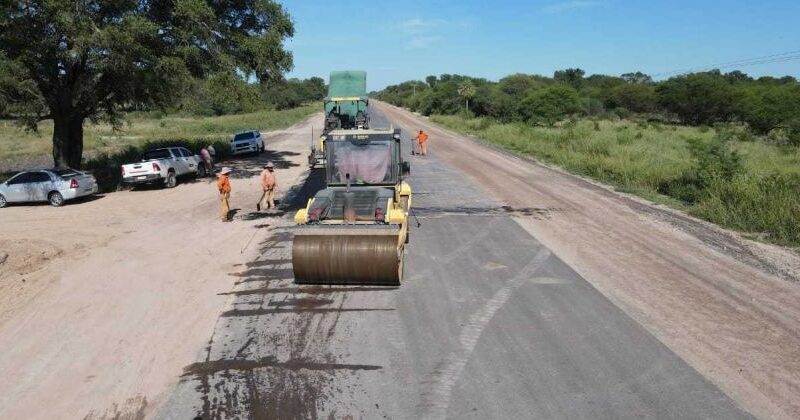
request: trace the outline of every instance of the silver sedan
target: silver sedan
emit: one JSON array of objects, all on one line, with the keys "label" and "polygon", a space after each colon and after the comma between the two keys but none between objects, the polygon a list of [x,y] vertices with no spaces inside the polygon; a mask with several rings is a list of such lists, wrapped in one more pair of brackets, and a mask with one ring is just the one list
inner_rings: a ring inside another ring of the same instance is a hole
[{"label": "silver sedan", "polygon": [[87,196],[97,193],[98,187],[95,177],[90,174],[70,169],[42,169],[21,172],[4,182],[0,184],[0,207],[4,207],[10,203],[35,202],[48,202],[54,206],[61,206],[68,200]]}]

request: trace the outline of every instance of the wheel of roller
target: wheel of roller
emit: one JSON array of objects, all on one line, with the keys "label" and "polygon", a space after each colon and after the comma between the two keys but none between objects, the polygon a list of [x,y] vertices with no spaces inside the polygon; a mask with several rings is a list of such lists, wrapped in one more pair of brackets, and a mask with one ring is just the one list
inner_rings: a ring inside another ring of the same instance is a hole
[{"label": "wheel of roller", "polygon": [[400,248],[398,254],[398,265],[397,280],[397,284],[399,284],[403,281],[404,269],[404,252],[402,248]]},{"label": "wheel of roller", "polygon": [[320,229],[319,231],[299,232],[295,235],[292,253],[293,269],[296,283],[307,284],[351,284],[398,285],[402,277],[402,248],[397,245],[399,232],[395,230],[384,232],[379,230],[351,231],[344,229]]}]

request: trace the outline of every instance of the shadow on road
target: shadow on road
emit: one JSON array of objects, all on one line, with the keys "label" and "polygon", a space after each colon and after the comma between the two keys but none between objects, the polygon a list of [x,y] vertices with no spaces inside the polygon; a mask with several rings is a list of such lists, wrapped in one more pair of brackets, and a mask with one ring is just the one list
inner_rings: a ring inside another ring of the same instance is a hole
[{"label": "shadow on road", "polygon": [[218,164],[217,166],[227,166],[233,169],[230,177],[236,179],[248,178],[258,176],[262,171],[266,162],[272,162],[276,169],[285,169],[298,166],[300,165],[290,161],[286,157],[296,156],[301,153],[286,151],[272,151],[268,150],[260,154],[245,156],[236,156]]},{"label": "shadow on road", "polygon": [[308,200],[321,190],[326,188],[326,176],[324,167],[323,168],[311,169],[306,179],[300,184],[292,188],[286,195],[285,200],[287,200],[282,207],[286,212],[295,211],[306,207]]}]

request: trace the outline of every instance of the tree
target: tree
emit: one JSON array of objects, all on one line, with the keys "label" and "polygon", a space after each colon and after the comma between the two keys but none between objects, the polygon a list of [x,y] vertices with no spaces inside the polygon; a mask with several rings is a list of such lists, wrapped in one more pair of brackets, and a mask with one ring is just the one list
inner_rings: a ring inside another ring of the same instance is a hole
[{"label": "tree", "polygon": [[621,74],[621,78],[627,83],[644,84],[651,84],[653,81],[652,77],[644,73],[637,71],[637,72]]},{"label": "tree", "polygon": [[256,109],[259,98],[258,86],[249,84],[231,71],[212,75],[201,82],[200,86],[196,93],[192,95],[196,107],[195,112],[204,115],[213,115],[217,116],[250,111]]},{"label": "tree", "polygon": [[458,86],[458,94],[465,99],[466,103],[465,108],[468,113],[469,110],[469,101],[475,94],[475,87],[473,83],[469,80],[465,80]]},{"label": "tree", "polygon": [[756,86],[746,89],[744,96],[739,106],[742,119],[757,133],[764,134],[776,128],[790,128],[793,121],[800,119],[800,86],[763,85],[765,86]]},{"label": "tree", "polygon": [[594,98],[603,103],[608,104],[613,89],[618,86],[623,85],[626,83],[622,78],[595,74],[584,79],[581,90],[582,96]]},{"label": "tree", "polygon": [[576,90],[569,86],[563,85],[555,85],[532,93],[521,102],[517,111],[527,123],[534,124],[544,124],[552,126],[561,119],[570,114],[573,114],[581,110],[580,96]]},{"label": "tree", "polygon": [[585,74],[584,70],[577,68],[570,68],[563,70],[559,70],[555,72],[553,77],[555,81],[568,84],[577,90],[581,89],[583,82],[583,78]]},{"label": "tree", "polygon": [[541,76],[534,76],[518,73],[517,74],[513,74],[500,79],[498,83],[501,90],[507,94],[511,95],[518,98],[523,98],[532,90],[538,89],[545,86]]},{"label": "tree", "polygon": [[429,87],[433,88],[437,81],[437,77],[434,75],[430,75],[426,77],[425,80]]},{"label": "tree", "polygon": [[627,83],[614,87],[611,91],[608,100],[608,104],[613,108],[621,107],[633,112],[639,113],[652,112],[657,108],[658,100],[654,88],[650,85],[636,83],[632,84]]},{"label": "tree", "polygon": [[675,113],[686,123],[694,125],[705,124],[710,124],[715,122],[731,120],[735,114],[737,99],[737,93],[729,82],[717,70],[716,72],[696,73],[672,78],[659,84],[656,90],[661,105],[669,111]]},{"label": "tree", "polygon": [[283,41],[295,32],[288,13],[272,0],[209,1],[204,0],[29,0],[25,1],[5,1],[0,4],[0,50],[3,54],[1,67],[15,69],[9,85],[14,89],[0,91],[15,117],[34,130],[40,120],[53,119],[53,159],[57,166],[80,167],[83,148],[83,128],[85,120],[106,120],[118,127],[121,111],[134,106],[163,106],[174,102],[190,87],[192,78],[204,78],[214,74],[235,72],[238,77],[265,80],[278,78],[292,67],[292,55],[283,49]]},{"label": "tree", "polygon": [[274,105],[278,109],[287,109],[299,106],[304,103],[321,100],[326,95],[326,86],[323,79],[316,77],[300,80],[295,78],[286,80],[273,81],[262,83],[261,88],[262,99],[263,103]]},{"label": "tree", "polygon": [[742,72],[738,70],[734,70],[724,75],[726,80],[730,83],[733,84],[741,83],[745,83],[753,81],[753,78]]}]

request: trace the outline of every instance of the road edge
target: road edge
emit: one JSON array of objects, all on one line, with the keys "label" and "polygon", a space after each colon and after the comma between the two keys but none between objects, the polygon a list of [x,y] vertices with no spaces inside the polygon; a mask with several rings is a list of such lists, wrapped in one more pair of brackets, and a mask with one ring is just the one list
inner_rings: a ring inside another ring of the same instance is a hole
[{"label": "road edge", "polygon": [[[519,160],[562,175],[583,186],[602,193],[607,197],[614,198],[633,210],[652,216],[696,238],[721,254],[726,255],[768,274],[794,284],[800,283],[800,253],[790,248],[755,241],[742,237],[743,233],[728,229],[708,221],[697,218],[677,209],[661,204],[656,203],[639,196],[619,191],[613,187],[568,171],[558,166],[545,163],[532,156],[518,154],[484,140],[476,136],[455,132],[432,121],[427,116],[419,115],[408,110],[385,102],[374,100],[380,104],[423,119],[429,124],[456,137],[460,137],[510,158]],[[766,254],[780,254],[784,258],[793,260],[789,267],[782,267]]]}]

